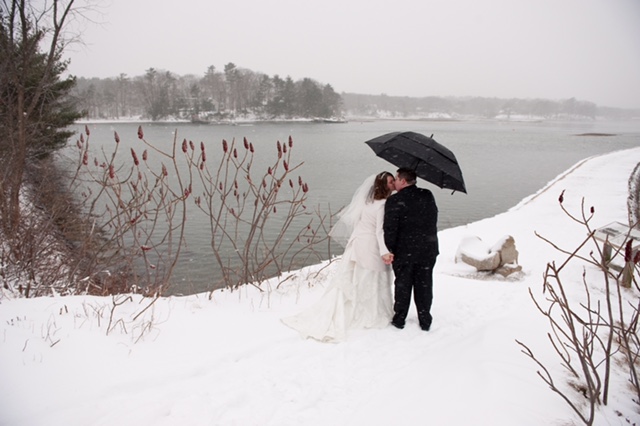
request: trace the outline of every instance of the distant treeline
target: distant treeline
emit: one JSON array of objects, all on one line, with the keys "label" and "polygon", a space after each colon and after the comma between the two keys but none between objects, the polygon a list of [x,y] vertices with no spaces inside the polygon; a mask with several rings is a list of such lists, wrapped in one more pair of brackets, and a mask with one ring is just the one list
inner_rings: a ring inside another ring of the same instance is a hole
[{"label": "distant treeline", "polygon": [[202,76],[191,75],[179,76],[169,71],[161,71],[150,67],[143,76],[129,77],[125,73],[113,78],[78,78],[74,93],[79,106],[86,112],[87,118],[104,119],[138,116],[154,120],[173,118],[200,120],[231,120],[240,116],[252,116],[258,119],[293,118],[331,118],[340,116],[342,109],[341,98],[328,83],[323,85],[309,78],[295,81],[290,77],[282,78],[277,75],[271,76],[238,67],[232,63],[228,63],[221,72],[211,65]]},{"label": "distant treeline", "polygon": [[229,62],[221,72],[211,65],[202,76],[190,75],[180,76],[168,71],[161,71],[150,67],[143,76],[130,77],[124,74],[111,78],[78,78],[73,93],[78,105],[90,119],[115,119],[125,117],[139,117],[155,120],[174,118],[208,121],[219,121],[249,118],[260,120],[307,118],[335,119],[345,117],[399,118],[442,117],[460,118],[473,117],[491,118],[520,116],[539,117],[543,119],[594,119],[598,117],[617,119],[640,118],[640,110],[600,107],[594,103],[573,98],[564,100],[472,97],[409,97],[336,93],[330,84],[321,84],[307,77],[295,82],[291,77],[270,76],[239,67]]},{"label": "distant treeline", "polygon": [[508,99],[477,97],[406,97],[379,95],[366,95],[346,93],[342,93],[344,107],[351,116],[395,118],[404,117],[435,117],[440,116],[461,117],[479,117],[488,118],[522,116],[538,117],[546,119],[556,119],[593,118],[600,117],[615,119],[628,119],[640,117],[640,110],[603,107],[599,107],[593,102],[583,101],[572,98],[559,101],[544,99]]}]

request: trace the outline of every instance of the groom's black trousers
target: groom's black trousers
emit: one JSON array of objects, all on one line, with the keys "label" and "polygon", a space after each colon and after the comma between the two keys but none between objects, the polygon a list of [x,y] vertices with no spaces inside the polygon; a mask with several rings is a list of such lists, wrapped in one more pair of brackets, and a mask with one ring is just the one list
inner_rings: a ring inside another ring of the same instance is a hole
[{"label": "groom's black trousers", "polygon": [[398,327],[403,327],[407,316],[411,301],[411,294],[413,289],[415,303],[419,322],[422,329],[427,330],[431,327],[432,317],[430,313],[433,297],[433,270],[436,260],[435,257],[431,263],[392,263],[395,278],[394,311],[393,324]]}]

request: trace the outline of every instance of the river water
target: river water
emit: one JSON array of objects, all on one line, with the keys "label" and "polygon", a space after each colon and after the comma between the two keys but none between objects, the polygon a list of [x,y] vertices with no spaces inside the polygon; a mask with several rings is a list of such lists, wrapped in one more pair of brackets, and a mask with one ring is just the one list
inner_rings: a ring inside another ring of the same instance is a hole
[{"label": "river water", "polygon": [[[455,153],[463,173],[468,194],[443,190],[419,179],[418,185],[432,190],[439,205],[439,230],[461,225],[499,214],[514,206],[524,198],[536,192],[557,176],[581,160],[594,155],[640,146],[640,121],[612,122],[605,121],[571,122],[425,121],[394,121],[353,121],[346,123],[264,123],[232,125],[200,125],[188,123],[142,123],[146,140],[159,147],[170,147],[175,137],[205,144],[210,152],[220,149],[222,139],[242,141],[245,136],[255,147],[257,157],[273,158],[277,141],[286,142],[291,135],[294,142],[293,163],[303,162],[299,173],[310,188],[307,206],[330,205],[334,211],[348,203],[353,192],[367,176],[385,170],[395,173],[395,167],[377,157],[364,141],[386,133],[398,131],[413,131],[429,135]],[[188,293],[209,290],[216,274],[210,248],[198,245],[208,245],[207,238],[198,238],[203,226],[195,225],[187,236],[190,245],[185,258],[176,270],[174,293]],[[123,147],[136,146],[138,123],[87,123],[91,131],[91,143],[93,147],[114,144],[114,131],[118,131]],[[188,289],[180,286],[182,281],[190,283]],[[83,124],[75,127],[80,131],[85,128]],[[583,134],[614,134],[609,136]]]}]

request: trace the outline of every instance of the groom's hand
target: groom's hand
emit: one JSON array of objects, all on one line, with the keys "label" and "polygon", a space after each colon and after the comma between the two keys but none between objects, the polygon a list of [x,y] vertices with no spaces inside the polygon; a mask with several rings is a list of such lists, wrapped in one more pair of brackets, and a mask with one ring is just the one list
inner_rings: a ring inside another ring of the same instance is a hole
[{"label": "groom's hand", "polygon": [[388,253],[382,256],[383,263],[384,262],[387,266],[388,265],[392,264],[393,260],[393,255],[394,254]]}]

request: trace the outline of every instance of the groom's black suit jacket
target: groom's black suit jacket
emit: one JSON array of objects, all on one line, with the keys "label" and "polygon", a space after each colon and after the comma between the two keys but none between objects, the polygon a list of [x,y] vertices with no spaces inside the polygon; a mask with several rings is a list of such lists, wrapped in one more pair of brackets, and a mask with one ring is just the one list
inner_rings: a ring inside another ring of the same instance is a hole
[{"label": "groom's black suit jacket", "polygon": [[385,204],[385,213],[383,226],[385,243],[390,252],[394,254],[394,263],[433,263],[439,253],[437,235],[437,221],[438,211],[433,194],[429,190],[412,185],[402,189],[388,198]]}]

